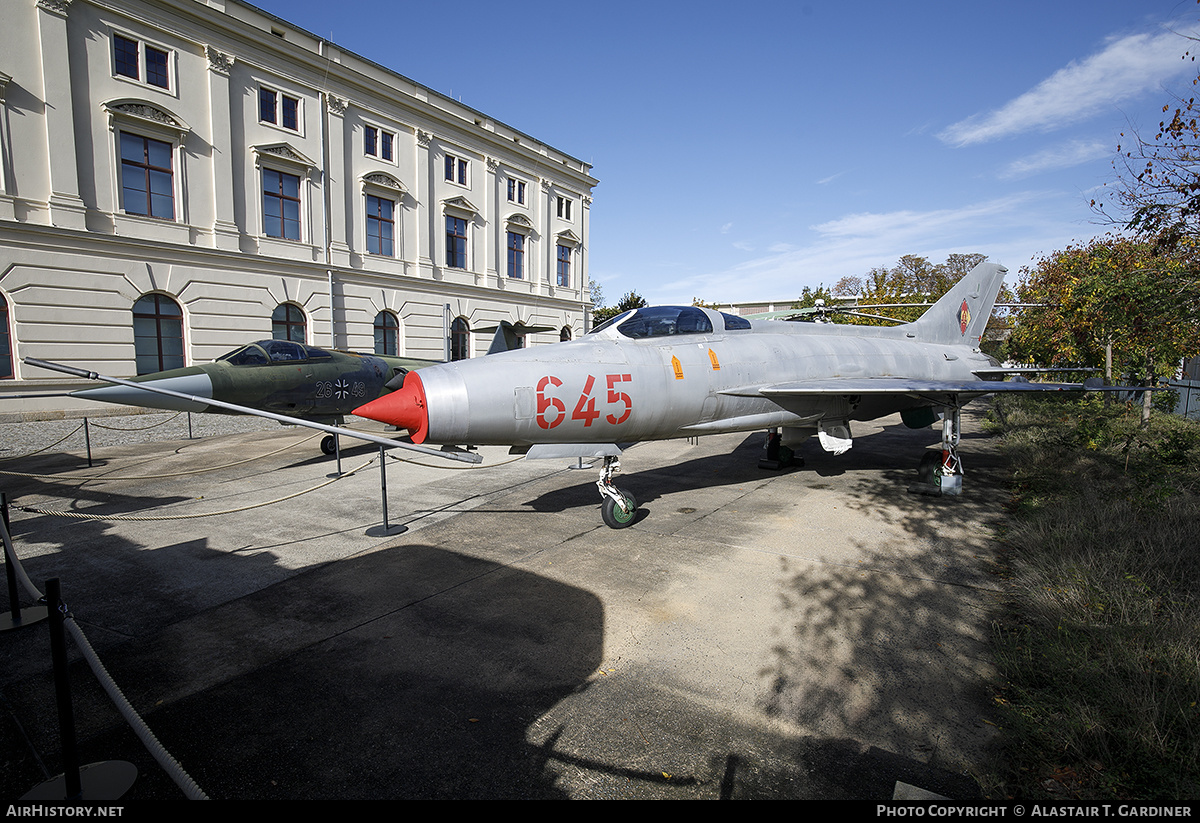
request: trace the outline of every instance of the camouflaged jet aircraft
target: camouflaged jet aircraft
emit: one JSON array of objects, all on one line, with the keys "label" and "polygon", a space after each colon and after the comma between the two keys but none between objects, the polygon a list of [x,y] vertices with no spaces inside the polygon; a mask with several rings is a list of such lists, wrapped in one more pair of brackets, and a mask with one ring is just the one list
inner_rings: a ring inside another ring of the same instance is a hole
[{"label": "camouflaged jet aircraft", "polygon": [[634,523],[637,505],[634,495],[611,482],[624,449],[639,441],[757,430],[770,431],[767,465],[778,462],[780,453],[815,435],[824,449],[838,455],[852,446],[851,423],[900,413],[906,426],[920,429],[942,420],[942,453],[924,466],[942,494],[957,494],[961,487],[961,465],[957,453],[962,405],[994,392],[1079,391],[1097,386],[1004,380],[1011,372],[978,348],[1006,271],[998,264],[980,263],[916,321],[893,327],[755,320],[697,307],[649,307],[622,313],[577,340],[430,366],[407,374],[397,389],[354,410],[354,414],[408,430],[413,442],[459,446],[506,445],[529,458],[592,458],[604,460],[599,481],[603,520],[613,529]]},{"label": "camouflaged jet aircraft", "polygon": [[[73,392],[71,396],[89,400],[170,410],[232,414],[253,412],[233,410],[207,402],[212,400],[315,422],[338,423],[355,408],[400,386],[407,371],[441,361],[363,354],[323,349],[286,340],[273,339],[247,344],[208,363],[131,377],[129,383],[151,385],[183,394],[187,398],[144,390],[124,383]],[[322,439],[322,452],[333,455],[337,446],[332,433]]]}]

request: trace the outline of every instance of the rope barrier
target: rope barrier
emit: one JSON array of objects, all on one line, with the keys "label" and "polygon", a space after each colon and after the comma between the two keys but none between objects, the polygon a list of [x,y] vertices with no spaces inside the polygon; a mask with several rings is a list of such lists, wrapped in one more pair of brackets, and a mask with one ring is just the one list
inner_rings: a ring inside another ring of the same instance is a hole
[{"label": "rope barrier", "polygon": [[172,515],[94,515],[81,512],[73,512],[29,506],[11,505],[22,512],[85,520],[103,520],[140,522],[197,519],[208,517],[238,513],[286,501],[325,487],[344,477],[357,473],[376,461],[373,457],[357,467],[311,487],[283,497],[231,509],[213,512]]},{"label": "rope barrier", "polygon": [[179,472],[152,475],[126,476],[70,474],[47,475],[0,470],[0,475],[23,477],[54,481],[59,480],[71,481],[83,480],[131,481],[138,480],[159,479],[193,475],[233,467],[278,454],[289,449],[294,445],[301,445],[321,436],[317,433],[295,444],[287,444],[276,450],[268,453],[221,465]]},{"label": "rope barrier", "polygon": [[[161,743],[129,702],[100,660],[94,649],[68,609],[64,609],[64,624],[77,644],[93,673],[119,712],[152,756],[190,800],[205,800],[210,799]],[[0,517],[0,535],[8,556],[12,560],[16,574],[29,595],[35,599],[42,600],[44,596],[34,585],[25,572],[13,547],[9,533]]]},{"label": "rope barrier", "polygon": [[35,451],[22,455],[12,456],[0,458],[0,460],[14,460],[29,457],[38,454],[63,442],[76,432],[83,428],[82,423],[70,431],[63,437],[57,441]]},{"label": "rope barrier", "polygon": [[128,428],[111,426],[107,426],[92,420],[90,424],[95,427],[112,431],[129,432],[144,431],[164,425],[178,417],[184,412],[176,412],[175,414],[162,421],[139,427]]}]

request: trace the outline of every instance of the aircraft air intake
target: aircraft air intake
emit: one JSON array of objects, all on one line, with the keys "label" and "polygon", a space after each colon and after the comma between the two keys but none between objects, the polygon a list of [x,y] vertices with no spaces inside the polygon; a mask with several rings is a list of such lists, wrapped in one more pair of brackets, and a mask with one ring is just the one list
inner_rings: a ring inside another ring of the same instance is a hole
[{"label": "aircraft air intake", "polygon": [[428,418],[424,388],[418,373],[414,371],[407,374],[401,388],[355,409],[353,414],[408,430],[414,443],[423,443],[428,434]]}]

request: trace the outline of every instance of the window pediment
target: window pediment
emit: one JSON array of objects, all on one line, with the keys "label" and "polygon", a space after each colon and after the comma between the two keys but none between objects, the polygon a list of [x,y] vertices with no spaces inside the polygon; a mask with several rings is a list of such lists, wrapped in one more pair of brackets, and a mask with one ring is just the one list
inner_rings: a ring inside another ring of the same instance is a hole
[{"label": "window pediment", "polygon": [[287,143],[277,143],[254,146],[251,149],[260,162],[264,159],[283,162],[307,169],[315,168],[315,163]]},{"label": "window pediment", "polygon": [[446,213],[470,219],[472,219],[479,214],[479,210],[469,201],[464,197],[459,196],[446,199],[443,202],[443,207]]},{"label": "window pediment", "polygon": [[190,127],[175,115],[158,106],[136,99],[127,98],[101,103],[102,107],[114,122],[160,131],[166,131],[181,138],[191,131]]},{"label": "window pediment", "polygon": [[506,221],[507,226],[509,230],[525,233],[532,233],[534,229],[532,221],[522,213],[516,212],[509,215]]},{"label": "window pediment", "polygon": [[394,195],[407,193],[406,189],[401,182],[391,175],[383,172],[372,172],[362,176],[361,181],[364,186],[373,187],[386,190]]},{"label": "window pediment", "polygon": [[579,246],[581,242],[580,238],[573,231],[568,229],[561,232],[556,235],[556,243],[560,245],[573,246]]}]

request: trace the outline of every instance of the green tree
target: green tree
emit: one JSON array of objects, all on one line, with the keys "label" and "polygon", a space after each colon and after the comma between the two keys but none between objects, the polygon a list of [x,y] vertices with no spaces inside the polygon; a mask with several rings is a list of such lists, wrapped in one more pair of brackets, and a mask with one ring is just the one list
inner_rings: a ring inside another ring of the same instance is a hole
[{"label": "green tree", "polygon": [[795,309],[800,308],[809,308],[815,306],[818,300],[822,301],[827,305],[833,305],[834,301],[834,296],[830,289],[826,288],[823,284],[819,284],[815,290],[805,285],[798,299],[792,303],[791,308]]},{"label": "green tree", "polygon": [[[919,318],[931,302],[935,302],[977,265],[987,259],[982,253],[951,254],[943,264],[932,264],[927,258],[914,255],[905,255],[891,268],[879,267],[872,269],[862,278],[850,277],[841,279],[834,288],[834,293],[840,296],[858,295],[860,305],[867,306],[884,304],[889,308],[865,309],[871,313],[892,317],[901,322],[910,322]],[[887,321],[853,316],[848,322],[865,325],[888,325]],[[911,309],[892,304],[914,304]]]},{"label": "green tree", "polygon": [[619,314],[629,310],[648,306],[648,302],[635,291],[630,291],[625,294],[616,306],[598,308],[593,313],[593,320],[597,325]]},{"label": "green tree", "polygon": [[1054,253],[1040,260],[1033,269],[1023,268],[1018,293],[1021,301],[1038,305],[1020,310],[1006,349],[1007,356],[1020,361],[1064,366],[1105,367],[1107,378],[1121,372],[1145,381],[1175,374],[1182,357],[1200,351],[1200,326],[1195,319],[1200,291],[1195,280],[1181,276],[1189,263],[1157,253],[1154,242],[1108,237]]}]

